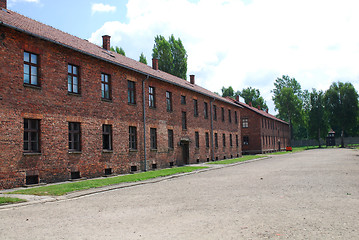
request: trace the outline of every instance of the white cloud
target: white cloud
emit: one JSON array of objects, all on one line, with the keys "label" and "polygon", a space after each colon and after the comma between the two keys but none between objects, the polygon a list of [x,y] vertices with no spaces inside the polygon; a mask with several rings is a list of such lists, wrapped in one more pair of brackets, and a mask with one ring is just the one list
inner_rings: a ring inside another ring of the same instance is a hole
[{"label": "white cloud", "polygon": [[111,6],[107,4],[106,5],[102,3],[96,3],[92,4],[92,14],[95,14],[97,12],[115,12],[116,10],[116,6]]},{"label": "white cloud", "polygon": [[305,90],[314,88],[326,90],[333,81],[351,81],[359,91],[359,35],[356,30],[359,23],[359,16],[356,12],[359,6],[359,2],[355,0],[338,1],[334,0],[270,0],[254,0],[250,1],[228,0],[200,0],[195,3],[185,0],[129,0],[127,6],[127,14],[128,22],[107,22],[91,36],[90,41],[100,44],[102,35],[107,34],[112,36],[112,45],[117,45],[123,47],[127,55],[137,60],[141,52],[145,53],[149,62],[154,41],[154,36],[160,34],[166,37],[173,35],[181,38],[188,53],[188,74],[195,74],[197,83],[210,90],[219,92],[222,86],[232,86],[237,90],[250,86],[260,89],[268,104],[273,114],[274,110],[270,91],[276,78],[285,74],[296,78]]}]

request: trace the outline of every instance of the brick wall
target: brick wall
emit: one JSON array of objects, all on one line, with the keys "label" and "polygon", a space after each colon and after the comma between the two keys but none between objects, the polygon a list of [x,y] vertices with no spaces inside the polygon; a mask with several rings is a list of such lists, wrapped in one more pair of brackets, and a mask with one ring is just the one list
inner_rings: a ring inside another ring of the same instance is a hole
[{"label": "brick wall", "polygon": [[[104,175],[105,169],[111,168],[114,173],[128,173],[133,165],[140,170],[144,170],[144,162],[142,96],[142,82],[146,76],[99,60],[49,42],[38,39],[5,27],[0,27],[0,33],[4,32],[6,36],[3,45],[0,45],[0,84],[5,87],[0,88],[0,188],[9,188],[23,185],[27,176],[38,175],[40,182],[48,183],[67,180],[71,177],[71,172],[80,172],[81,177],[95,177]],[[203,95],[174,85],[151,78],[145,81],[146,99],[146,129],[147,169],[151,169],[154,163],[158,168],[169,167],[170,161],[179,166],[182,162],[182,149],[179,144],[182,138],[189,139],[189,163],[204,162],[211,158],[211,148],[205,148],[205,133],[208,132],[211,139],[210,124],[210,98]],[[219,135],[219,147],[214,153],[215,158],[221,159],[241,155],[241,146],[235,147],[235,134],[240,136],[239,125],[234,123],[234,112],[237,111],[240,119],[239,110],[236,106],[216,100],[218,120],[214,122],[214,129]],[[23,154],[24,118],[40,120],[40,153]],[[39,55],[39,72],[41,87],[31,87],[23,85],[23,64],[24,50]],[[81,153],[68,152],[68,122],[79,122],[81,126]],[[69,94],[67,90],[67,64],[79,65],[81,91],[79,95]],[[112,124],[113,151],[104,151],[102,149],[102,124]],[[101,100],[101,72],[111,75],[111,101]],[[129,104],[127,100],[127,80],[135,82],[136,104]],[[137,150],[129,150],[129,126],[135,126],[137,130]],[[148,108],[148,86],[156,87],[156,109]],[[228,124],[228,115],[224,125],[220,120],[220,107],[224,107],[227,113],[229,108],[232,112],[232,123]],[[150,150],[150,128],[157,128],[157,150]],[[172,92],[173,112],[166,112],[166,91]],[[167,129],[174,129],[174,150],[168,149]],[[181,111],[187,111],[187,130],[182,130]],[[198,100],[198,118],[193,115],[193,98]],[[203,101],[208,103],[209,119],[204,118]],[[200,147],[195,148],[195,131],[199,131]],[[187,105],[180,105],[180,95],[186,95]],[[227,147],[222,148],[222,136],[225,132]],[[229,146],[229,134],[233,135],[233,147]]]}]

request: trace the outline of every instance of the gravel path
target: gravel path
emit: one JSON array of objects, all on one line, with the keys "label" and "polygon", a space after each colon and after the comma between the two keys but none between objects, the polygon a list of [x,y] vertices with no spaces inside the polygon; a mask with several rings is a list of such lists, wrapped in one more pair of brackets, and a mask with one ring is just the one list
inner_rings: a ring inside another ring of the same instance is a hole
[{"label": "gravel path", "polygon": [[359,151],[346,149],[320,149],[293,154],[273,156],[269,159],[199,173],[152,183],[108,191],[77,198],[4,209],[0,209],[0,239],[359,239]]}]

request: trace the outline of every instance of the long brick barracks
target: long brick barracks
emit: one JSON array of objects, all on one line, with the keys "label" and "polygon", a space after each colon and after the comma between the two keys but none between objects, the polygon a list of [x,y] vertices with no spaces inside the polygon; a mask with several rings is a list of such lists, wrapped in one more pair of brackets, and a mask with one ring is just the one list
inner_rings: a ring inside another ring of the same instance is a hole
[{"label": "long brick barracks", "polygon": [[284,150],[289,141],[289,124],[267,113],[233,99],[221,97],[195,84],[195,76],[191,75],[189,81],[173,76],[158,69],[158,60],[153,59],[152,67],[110,51],[110,36],[103,36],[103,46],[99,46],[23,16],[7,9],[7,0],[0,0],[0,180],[0,189],[10,188],[41,183],[50,183],[81,178],[88,178],[165,168],[182,165],[240,157],[242,154],[271,152]]}]

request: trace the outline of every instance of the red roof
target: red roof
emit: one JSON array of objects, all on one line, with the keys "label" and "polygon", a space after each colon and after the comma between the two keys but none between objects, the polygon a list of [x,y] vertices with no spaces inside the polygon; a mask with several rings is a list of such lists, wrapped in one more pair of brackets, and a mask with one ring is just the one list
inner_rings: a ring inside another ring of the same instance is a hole
[{"label": "red roof", "polygon": [[267,118],[273,119],[273,120],[281,122],[289,125],[289,123],[278,118],[273,115],[270,114],[265,111],[259,109],[242,102],[235,100],[231,98],[227,97],[227,99],[233,101],[235,103],[236,103],[242,107],[246,108],[259,114]]},{"label": "red roof", "polygon": [[191,84],[190,82],[167,73],[160,70],[155,70],[149,66],[132,59],[116,53],[108,51],[86,40],[74,36],[39,22],[7,9],[2,9],[0,12],[0,24],[39,38],[55,43],[82,53],[111,63],[157,79],[179,86],[228,103],[232,104],[234,103],[210,91],[195,84]]}]

